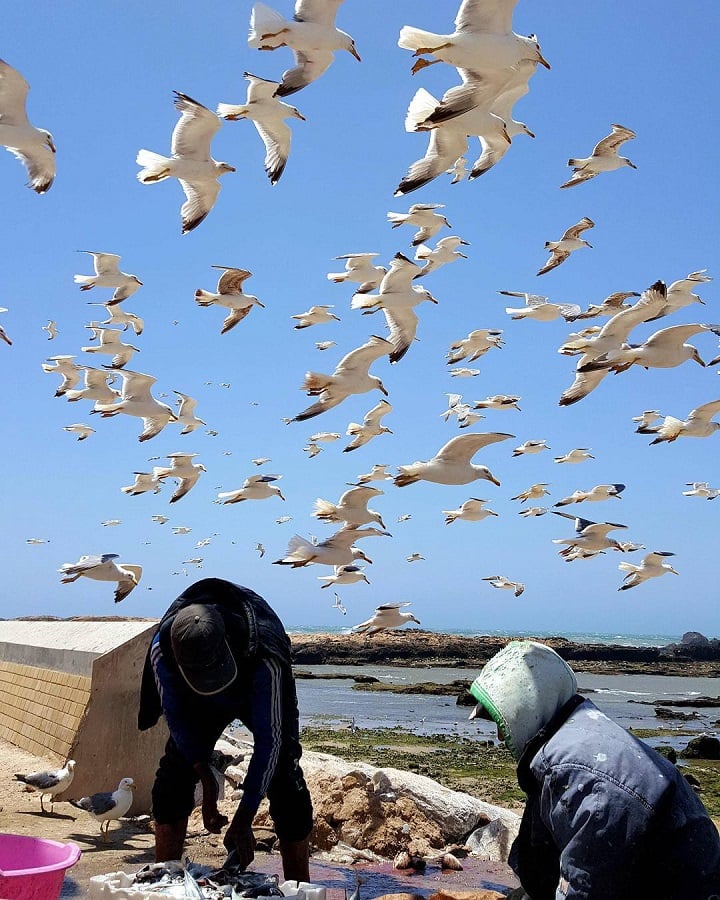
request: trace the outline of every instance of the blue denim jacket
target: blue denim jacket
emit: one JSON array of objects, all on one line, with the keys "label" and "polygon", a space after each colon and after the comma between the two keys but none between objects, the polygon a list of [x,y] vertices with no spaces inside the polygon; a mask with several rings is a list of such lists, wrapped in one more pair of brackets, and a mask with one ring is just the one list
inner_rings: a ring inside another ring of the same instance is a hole
[{"label": "blue denim jacket", "polygon": [[720,840],[717,830],[693,790],[674,765],[603,714],[592,702],[576,695],[526,749],[518,765],[518,781],[528,797],[520,832],[511,852],[510,863],[532,900],[703,900],[720,900]]}]

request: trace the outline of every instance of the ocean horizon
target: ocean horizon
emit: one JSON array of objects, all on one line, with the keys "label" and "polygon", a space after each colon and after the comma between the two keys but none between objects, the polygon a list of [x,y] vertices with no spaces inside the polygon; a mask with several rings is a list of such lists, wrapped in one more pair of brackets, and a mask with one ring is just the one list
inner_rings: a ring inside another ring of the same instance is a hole
[{"label": "ocean horizon", "polygon": [[[573,632],[558,630],[471,629],[427,627],[420,630],[436,633],[466,637],[535,638],[544,638],[561,637],[576,643],[616,645],[634,647],[662,647],[672,643],[680,643],[682,634],[639,634],[608,632]],[[341,634],[351,634],[351,626],[327,625],[316,626],[298,625],[285,625],[289,634],[320,634],[324,633]]]}]

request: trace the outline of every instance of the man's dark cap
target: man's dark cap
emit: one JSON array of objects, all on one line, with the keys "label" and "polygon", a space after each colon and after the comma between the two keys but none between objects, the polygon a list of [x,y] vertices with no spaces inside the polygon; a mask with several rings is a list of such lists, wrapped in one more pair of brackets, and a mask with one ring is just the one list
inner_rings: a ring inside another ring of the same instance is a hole
[{"label": "man's dark cap", "polygon": [[206,696],[218,693],[227,688],[237,677],[237,665],[226,639],[226,630],[223,616],[215,606],[192,604],[182,609],[175,615],[170,634],[174,656],[182,676],[193,691]]}]

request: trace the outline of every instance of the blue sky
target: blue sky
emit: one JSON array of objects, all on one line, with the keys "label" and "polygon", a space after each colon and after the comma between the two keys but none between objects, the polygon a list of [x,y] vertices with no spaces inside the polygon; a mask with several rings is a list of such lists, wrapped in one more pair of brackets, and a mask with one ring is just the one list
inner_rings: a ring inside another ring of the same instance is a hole
[{"label": "blue sky", "polygon": [[[457,6],[428,0],[343,3],[337,25],[354,36],[362,62],[342,52],[321,79],[290,98],[308,121],[293,121],[293,146],[287,170],[274,188],[263,173],[261,140],[249,122],[225,123],[213,142],[213,156],[234,166],[208,219],[189,235],[180,235],[181,190],[174,180],[146,187],[136,180],[135,154],[142,147],[166,154],[176,118],[171,91],[184,91],[209,107],[245,101],[244,71],[276,79],[292,60],[287,48],[264,54],[246,47],[250,3],[188,3],[35,2],[31,17],[24,2],[5,3],[3,57],[28,78],[30,121],[53,132],[57,148],[57,182],[44,197],[25,189],[23,169],[7,153],[0,155],[5,234],[0,278],[1,322],[15,343],[0,347],[4,419],[3,544],[6,549],[0,614],[159,614],[193,578],[214,575],[246,584],[268,598],[289,626],[362,622],[380,602],[408,601],[424,626],[478,629],[720,634],[715,580],[719,504],[683,497],[686,481],[707,481],[719,487],[718,436],[650,448],[630,419],[650,407],[679,417],[720,395],[717,367],[628,372],[605,380],[588,398],[565,410],[556,401],[573,379],[574,361],[556,353],[571,325],[509,320],[499,289],[527,291],[586,306],[617,290],[642,290],[657,279],[671,282],[703,267],[717,277],[718,181],[714,166],[718,66],[714,43],[720,16],[715,0],[696,0],[678,17],[651,3],[518,3],[513,24],[518,33],[536,32],[552,70],[539,69],[515,112],[538,136],[519,136],[499,166],[473,184],[442,178],[407,197],[393,198],[394,189],[428,139],[404,131],[406,106],[421,85],[437,96],[458,81],[454,69],[438,64],[411,77],[412,55],[396,46],[402,24],[449,33]],[[351,289],[326,281],[339,253],[377,250],[383,263],[399,251],[412,255],[410,228],[391,229],[385,215],[416,202],[443,203],[452,231],[471,243],[467,259],[423,279],[440,304],[420,306],[419,340],[397,366],[381,359],[372,369],[386,383],[394,410],[384,421],[394,431],[351,453],[342,453],[348,422],[360,421],[381,395],[364,394],[307,423],[282,424],[309,403],[300,388],[306,369],[330,372],[343,354],[385,330],[384,321],[350,311]],[[370,582],[339,590],[349,615],[343,621],[317,579],[330,569],[273,567],[293,534],[328,536],[332,529],[311,516],[316,497],[336,501],[348,483],[377,463],[395,466],[431,457],[458,429],[440,418],[449,391],[473,400],[497,393],[521,394],[521,412],[492,412],[473,429],[517,435],[477,455],[503,483],[452,487],[422,483],[398,490],[389,482],[370,505],[382,514],[393,537],[365,540]],[[150,442],[138,443],[139,421],[123,415],[98,422],[87,404],[53,397],[58,380],[40,369],[47,355],[81,352],[103,291],[80,294],[72,275],[92,271],[80,249],[120,253],[123,267],[145,283],[124,306],[146,319],[131,368],[157,376],[156,394],[177,389],[198,398],[197,413],[218,436],[169,427]],[[566,565],[551,539],[571,536],[571,523],[552,515],[524,520],[514,496],[534,482],[550,482],[551,501],[599,483],[625,482],[623,500],[569,507],[587,518],[628,524],[624,537],[674,554],[679,573],[618,594],[621,577],[618,552]],[[184,499],[169,506],[170,482],[159,495],[128,497],[120,491],[152,457],[182,450],[196,453],[208,471]],[[215,285],[214,264],[244,267],[255,273],[245,288],[267,304],[221,337],[221,310],[196,307],[194,291]],[[623,151],[636,165],[562,192],[568,156],[586,156],[615,121],[638,132]],[[104,551],[145,567],[141,584],[119,607],[112,604],[112,586],[84,579],[61,586],[59,566]],[[503,328],[506,346],[479,359],[476,379],[451,379],[444,357],[450,344],[477,328]],[[249,460],[268,455],[286,498],[221,507],[211,501],[258,471]],[[593,218],[592,245],[540,279],[534,274],[547,258],[542,246],[584,216]],[[636,330],[633,341],[671,324],[720,321],[716,281],[698,291],[707,302]],[[499,518],[445,526],[442,512],[473,496],[488,499]],[[291,316],[315,304],[332,304],[340,322],[294,332]],[[301,451],[311,433],[326,430],[344,435],[313,460]],[[527,585],[519,599],[480,580],[498,572]],[[573,447],[591,447],[596,459],[573,467],[552,462]],[[511,450],[526,439],[546,439],[552,451],[513,459]],[[80,444],[62,426],[78,421],[95,425],[96,433]],[[718,354],[716,337],[708,333],[693,340],[706,361]],[[180,575],[183,560],[199,555],[205,566]],[[56,319],[60,334],[51,342],[41,326]],[[333,339],[338,345],[320,353],[314,342]],[[190,526],[190,535],[174,536],[172,525]],[[163,527],[150,520],[156,513],[170,517]],[[406,563],[414,551],[426,560]]]}]

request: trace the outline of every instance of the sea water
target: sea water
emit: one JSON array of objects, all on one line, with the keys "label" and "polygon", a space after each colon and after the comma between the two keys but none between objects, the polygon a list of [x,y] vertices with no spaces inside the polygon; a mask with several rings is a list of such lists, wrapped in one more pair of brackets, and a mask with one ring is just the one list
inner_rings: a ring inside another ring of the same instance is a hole
[{"label": "sea water", "polygon": [[[422,735],[460,736],[476,740],[484,740],[497,737],[494,724],[485,720],[467,720],[471,707],[457,705],[454,696],[402,694],[362,690],[361,686],[356,687],[351,675],[371,675],[386,683],[403,684],[430,682],[446,684],[456,680],[471,680],[475,674],[473,670],[447,667],[361,666],[302,666],[303,670],[319,675],[349,674],[347,679],[297,679],[297,687],[301,724],[333,728],[396,728]],[[578,688],[604,712],[624,727],[636,729],[664,729],[672,732],[717,733],[720,708],[682,708],[681,713],[696,712],[699,718],[683,721],[657,719],[650,701],[680,699],[702,696],[717,697],[720,693],[718,679],[651,675],[602,675],[578,673]],[[679,748],[684,746],[690,738],[687,734],[649,739],[650,744],[667,743]]]}]

